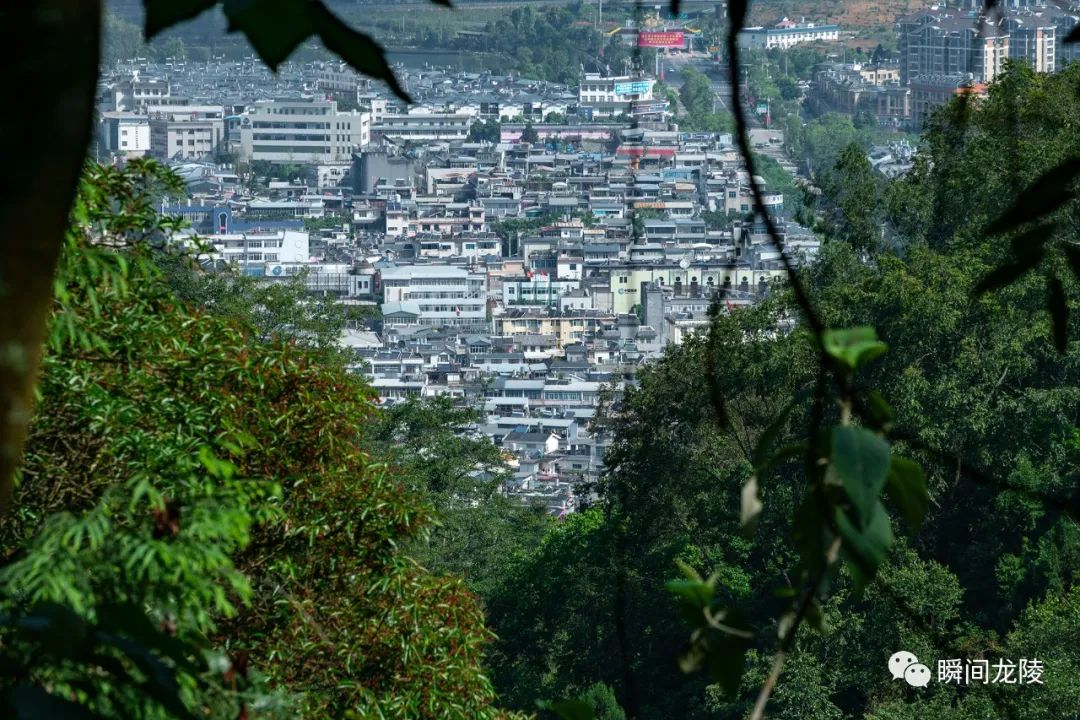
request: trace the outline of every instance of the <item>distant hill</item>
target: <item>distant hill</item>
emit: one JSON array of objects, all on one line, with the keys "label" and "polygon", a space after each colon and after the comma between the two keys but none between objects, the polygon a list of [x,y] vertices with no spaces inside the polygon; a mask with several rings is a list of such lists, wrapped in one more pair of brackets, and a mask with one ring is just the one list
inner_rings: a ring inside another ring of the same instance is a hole
[{"label": "distant hill", "polygon": [[826,20],[853,28],[875,28],[883,26],[891,28],[895,18],[899,15],[908,13],[930,4],[929,0],[752,0],[750,16],[754,24],[767,22],[786,16],[794,20],[805,17],[809,20]]}]

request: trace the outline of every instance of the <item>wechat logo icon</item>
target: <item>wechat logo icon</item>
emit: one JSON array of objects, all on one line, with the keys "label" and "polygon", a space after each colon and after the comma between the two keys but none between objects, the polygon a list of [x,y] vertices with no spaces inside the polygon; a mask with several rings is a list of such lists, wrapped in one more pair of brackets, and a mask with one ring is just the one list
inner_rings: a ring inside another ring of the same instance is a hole
[{"label": "wechat logo icon", "polygon": [[900,651],[893,654],[888,661],[888,668],[894,680],[903,678],[911,687],[926,687],[931,679],[931,673],[929,667],[920,663],[914,654],[906,651]]}]

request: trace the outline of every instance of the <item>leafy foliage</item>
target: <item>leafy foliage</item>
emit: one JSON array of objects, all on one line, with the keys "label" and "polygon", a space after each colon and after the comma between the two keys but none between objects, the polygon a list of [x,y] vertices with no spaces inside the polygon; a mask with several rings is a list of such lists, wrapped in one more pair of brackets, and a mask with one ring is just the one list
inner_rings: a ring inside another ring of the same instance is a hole
[{"label": "leafy foliage", "polygon": [[[1075,622],[1075,572],[1080,542],[1075,525],[1076,409],[1080,394],[1074,343],[1060,356],[1051,343],[1045,281],[1033,272],[974,302],[970,294],[989,271],[1013,252],[1011,238],[1043,224],[1037,219],[992,238],[985,231],[1032,181],[1075,151],[1075,139],[1063,125],[1076,111],[1077,68],[1047,77],[1014,67],[980,106],[948,108],[935,122],[923,157],[909,176],[874,189],[884,200],[893,243],[828,242],[802,279],[826,329],[819,338],[801,325],[781,334],[774,329],[796,308],[788,290],[753,308],[716,316],[709,334],[692,338],[646,369],[606,421],[614,433],[600,507],[553,528],[541,546],[514,564],[491,604],[498,658],[514,663],[495,679],[512,705],[530,685],[549,697],[572,697],[597,679],[611,685],[630,714],[644,718],[747,717],[780,649],[788,661],[768,705],[769,718],[1040,717],[1053,702],[1070,704],[1077,687],[1070,679],[1007,696],[979,686],[912,696],[890,680],[881,663],[900,646],[926,658],[1035,656],[1069,671],[1074,656],[1045,622],[1057,611],[1062,629]],[[1042,266],[1055,271],[1068,310],[1075,290],[1064,229],[1074,227],[1071,199],[1056,211]],[[753,636],[747,648],[714,653],[698,630],[719,612],[745,615]],[[689,641],[696,661],[730,662],[708,677],[682,678],[673,662]],[[693,568],[692,576],[674,582],[674,606],[662,608],[654,600],[671,577],[673,557]],[[843,238],[843,214],[825,221],[832,238]],[[1006,163],[992,160],[1013,144],[1022,149]],[[746,660],[737,695],[725,692],[740,675],[735,660]],[[694,610],[689,637],[677,611]],[[563,641],[543,635],[550,626],[565,632]],[[1019,132],[1007,119],[1020,110]],[[794,633],[803,622],[819,633]]]},{"label": "leafy foliage", "polygon": [[253,332],[258,322],[238,316],[240,303],[219,302],[213,314],[181,304],[161,271],[201,273],[153,246],[174,224],[155,215],[152,189],[173,187],[177,180],[150,163],[130,163],[125,170],[90,166],[58,279],[50,345],[18,494],[18,513],[5,523],[0,537],[7,560],[0,570],[6,664],[0,691],[23,712],[65,702],[106,716],[145,717],[183,716],[232,717],[256,708],[263,717],[292,713],[397,717],[494,717],[493,692],[478,663],[488,641],[479,604],[458,580],[435,577],[399,552],[401,543],[421,538],[432,514],[400,470],[370,456],[365,433],[378,417],[369,388],[284,331]]}]

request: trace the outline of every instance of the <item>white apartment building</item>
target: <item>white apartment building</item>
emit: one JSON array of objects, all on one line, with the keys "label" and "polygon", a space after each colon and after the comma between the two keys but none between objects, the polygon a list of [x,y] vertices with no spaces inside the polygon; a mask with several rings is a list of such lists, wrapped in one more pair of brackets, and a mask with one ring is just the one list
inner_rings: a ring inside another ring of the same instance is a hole
[{"label": "white apartment building", "polygon": [[606,76],[595,73],[587,73],[579,86],[578,105],[592,108],[593,118],[613,117],[622,114],[630,115],[634,102],[650,101],[654,99],[653,90],[655,80],[651,78],[628,76]]},{"label": "white apartment building", "polygon": [[147,106],[166,104],[171,100],[171,84],[165,79],[141,79],[137,70],[130,79],[116,83],[112,88],[113,107],[117,111],[143,111]]},{"label": "white apartment building", "polygon": [[488,284],[486,272],[475,273],[464,267],[444,265],[412,265],[381,269],[380,276],[383,299],[382,311],[385,325],[480,325],[486,322]]},{"label": "white apartment building", "polygon": [[450,140],[463,140],[467,138],[469,129],[475,119],[472,115],[452,113],[411,113],[413,114],[384,115],[379,122],[372,126],[372,132],[383,137],[399,140],[429,141]]},{"label": "white apartment building", "polygon": [[344,63],[317,63],[316,86],[319,91],[330,93],[347,93],[355,97],[358,88],[362,83],[362,77]]},{"label": "white apartment building", "polygon": [[121,153],[129,158],[140,157],[148,154],[151,150],[151,131],[150,124],[146,116],[125,112],[104,112],[101,117],[100,126],[100,135],[103,150],[109,153]]},{"label": "white apartment building", "polygon": [[501,257],[501,239],[492,233],[486,234],[460,235],[448,237],[437,235],[426,235],[416,238],[418,243],[417,254],[421,257],[437,258],[464,257],[478,260],[487,257]]},{"label": "white apartment building", "polygon": [[839,25],[817,25],[813,23],[793,23],[785,19],[774,27],[746,27],[739,35],[738,39],[741,47],[759,49],[786,49],[802,43],[821,42],[834,42],[839,40]]},{"label": "white apartment building", "polygon": [[277,232],[261,233],[232,233],[201,236],[201,240],[213,248],[211,258],[247,268],[253,268],[265,271],[267,266],[306,263],[310,261],[309,246],[309,236],[307,232],[286,230]]},{"label": "white apartment building", "polygon": [[225,124],[223,107],[211,105],[152,105],[147,107],[147,115],[150,120],[151,154],[161,159],[198,159],[211,154],[220,146],[224,139]]},{"label": "white apartment building", "polygon": [[240,159],[245,162],[262,161],[285,164],[329,164],[351,161],[352,153],[370,142],[371,125],[369,114],[358,112],[339,112],[336,101],[288,99],[255,102],[240,119]]}]

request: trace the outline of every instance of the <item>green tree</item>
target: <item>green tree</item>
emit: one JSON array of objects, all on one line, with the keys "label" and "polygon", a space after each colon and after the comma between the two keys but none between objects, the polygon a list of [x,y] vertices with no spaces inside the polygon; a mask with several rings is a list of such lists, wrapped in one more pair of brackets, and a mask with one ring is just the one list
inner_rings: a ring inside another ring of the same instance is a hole
[{"label": "green tree", "polygon": [[531,122],[527,122],[523,130],[520,141],[534,144],[539,142],[540,140],[539,134]]},{"label": "green tree", "polygon": [[[787,650],[785,670],[766,707],[770,718],[1042,717],[1054,703],[1071,706],[1077,685],[1063,677],[1029,699],[978,686],[913,696],[892,681],[881,664],[900,646],[924,658],[1037,656],[1069,673],[1075,662],[1049,621],[1058,616],[1066,634],[1073,620],[1080,536],[1072,519],[1077,451],[1075,405],[1079,386],[1074,340],[1060,354],[1048,340],[1053,317],[1046,312],[1045,274],[1056,273],[1072,311],[1078,284],[1065,274],[1067,247],[1052,229],[1034,266],[998,294],[972,299],[972,291],[993,268],[1024,251],[1024,229],[986,234],[1026,187],[1078,152],[1062,120],[1075,110],[1080,70],[1047,77],[1016,69],[978,106],[957,101],[936,117],[914,177],[891,182],[884,192],[899,238],[887,247],[830,241],[801,278],[825,327],[873,326],[889,350],[861,369],[852,385],[874,389],[892,405],[887,417],[872,407],[814,406],[819,361],[806,327],[776,335],[777,322],[795,312],[792,293],[779,287],[758,307],[715,316],[710,331],[692,338],[643,371],[606,423],[615,436],[606,453],[601,505],[586,515],[594,527],[566,527],[565,546],[550,539],[517,566],[491,606],[499,658],[517,658],[496,681],[508,701],[518,703],[526,684],[577,694],[597,679],[611,685],[629,714],[644,718],[746,717],[773,668],[778,611],[798,585],[791,571],[806,552],[800,509],[807,481],[797,444],[808,419],[822,412],[834,437],[888,424],[885,436],[924,469],[929,501],[921,526],[908,523],[919,508],[889,503],[881,550],[856,545],[877,560],[836,568],[827,596],[816,591],[807,605],[823,632],[798,634]],[[682,601],[708,587],[716,605],[756,632],[745,646],[745,667],[722,667],[715,679],[685,677],[664,660],[683,649],[687,634],[676,610],[700,619],[694,605],[660,608],[653,600],[673,574],[672,559],[716,580],[676,583]],[[576,653],[514,619],[539,610],[547,607],[544,627],[568,628]],[[1073,227],[1077,200],[1067,193],[1053,207],[1054,228]],[[789,449],[760,481],[760,440]],[[752,540],[743,531],[747,487],[760,493]],[[545,583],[568,582],[573,576],[573,599],[543,597]],[[857,171],[866,156],[851,147],[837,151]],[[851,201],[845,177],[835,177],[837,205]],[[840,216],[824,223],[830,233],[848,232]],[[601,624],[609,632],[586,635],[583,624]],[[1067,313],[1069,338],[1075,330],[1075,312]]]},{"label": "green tree", "polygon": [[[13,663],[0,674],[0,701],[24,714],[44,703],[76,703],[91,711],[123,717],[166,717],[187,713],[230,718],[256,707],[290,713],[342,716],[345,711],[403,718],[426,712],[449,717],[495,717],[493,690],[479,664],[488,639],[480,606],[459,580],[434,576],[400,553],[402,544],[421,542],[432,516],[418,485],[371,452],[376,446],[363,431],[379,418],[368,386],[307,345],[318,337],[298,321],[265,323],[275,298],[250,287],[246,314],[235,284],[178,283],[179,272],[202,273],[198,265],[163,262],[153,242],[176,226],[157,217],[149,187],[177,187],[180,181],[147,163],[133,162],[124,169],[90,167],[62,260],[36,417],[20,477],[15,514],[3,525],[0,549],[9,560],[0,569],[0,616],[37,603],[63,603],[68,625],[110,621],[117,608],[146,609],[149,628],[167,628],[167,637],[141,653],[106,650],[75,658],[13,640],[12,627],[0,624],[0,646]],[[153,670],[164,688],[175,686],[176,710],[151,695],[137,677]],[[175,295],[174,287],[199,289],[186,304]],[[128,684],[108,682],[106,673],[121,678],[130,673]]]},{"label": "green tree", "polygon": [[498,120],[483,120],[475,122],[470,126],[468,138],[469,142],[483,142],[498,143],[501,139],[501,126]]},{"label": "green tree", "polygon": [[408,486],[428,499],[438,514],[438,525],[425,537],[408,548],[411,555],[431,570],[463,577],[475,591],[486,597],[504,569],[507,558],[523,553],[539,539],[547,520],[545,510],[522,507],[502,493],[510,474],[501,452],[487,436],[479,434],[477,427],[482,419],[478,409],[458,407],[450,398],[414,398],[386,409],[371,434],[372,445],[402,472]]},{"label": "green tree", "polygon": [[882,242],[884,215],[880,177],[875,173],[865,152],[858,144],[852,144],[842,151],[835,166],[823,176],[821,182],[821,201],[826,218],[826,225],[832,233],[863,253],[878,249]]}]

